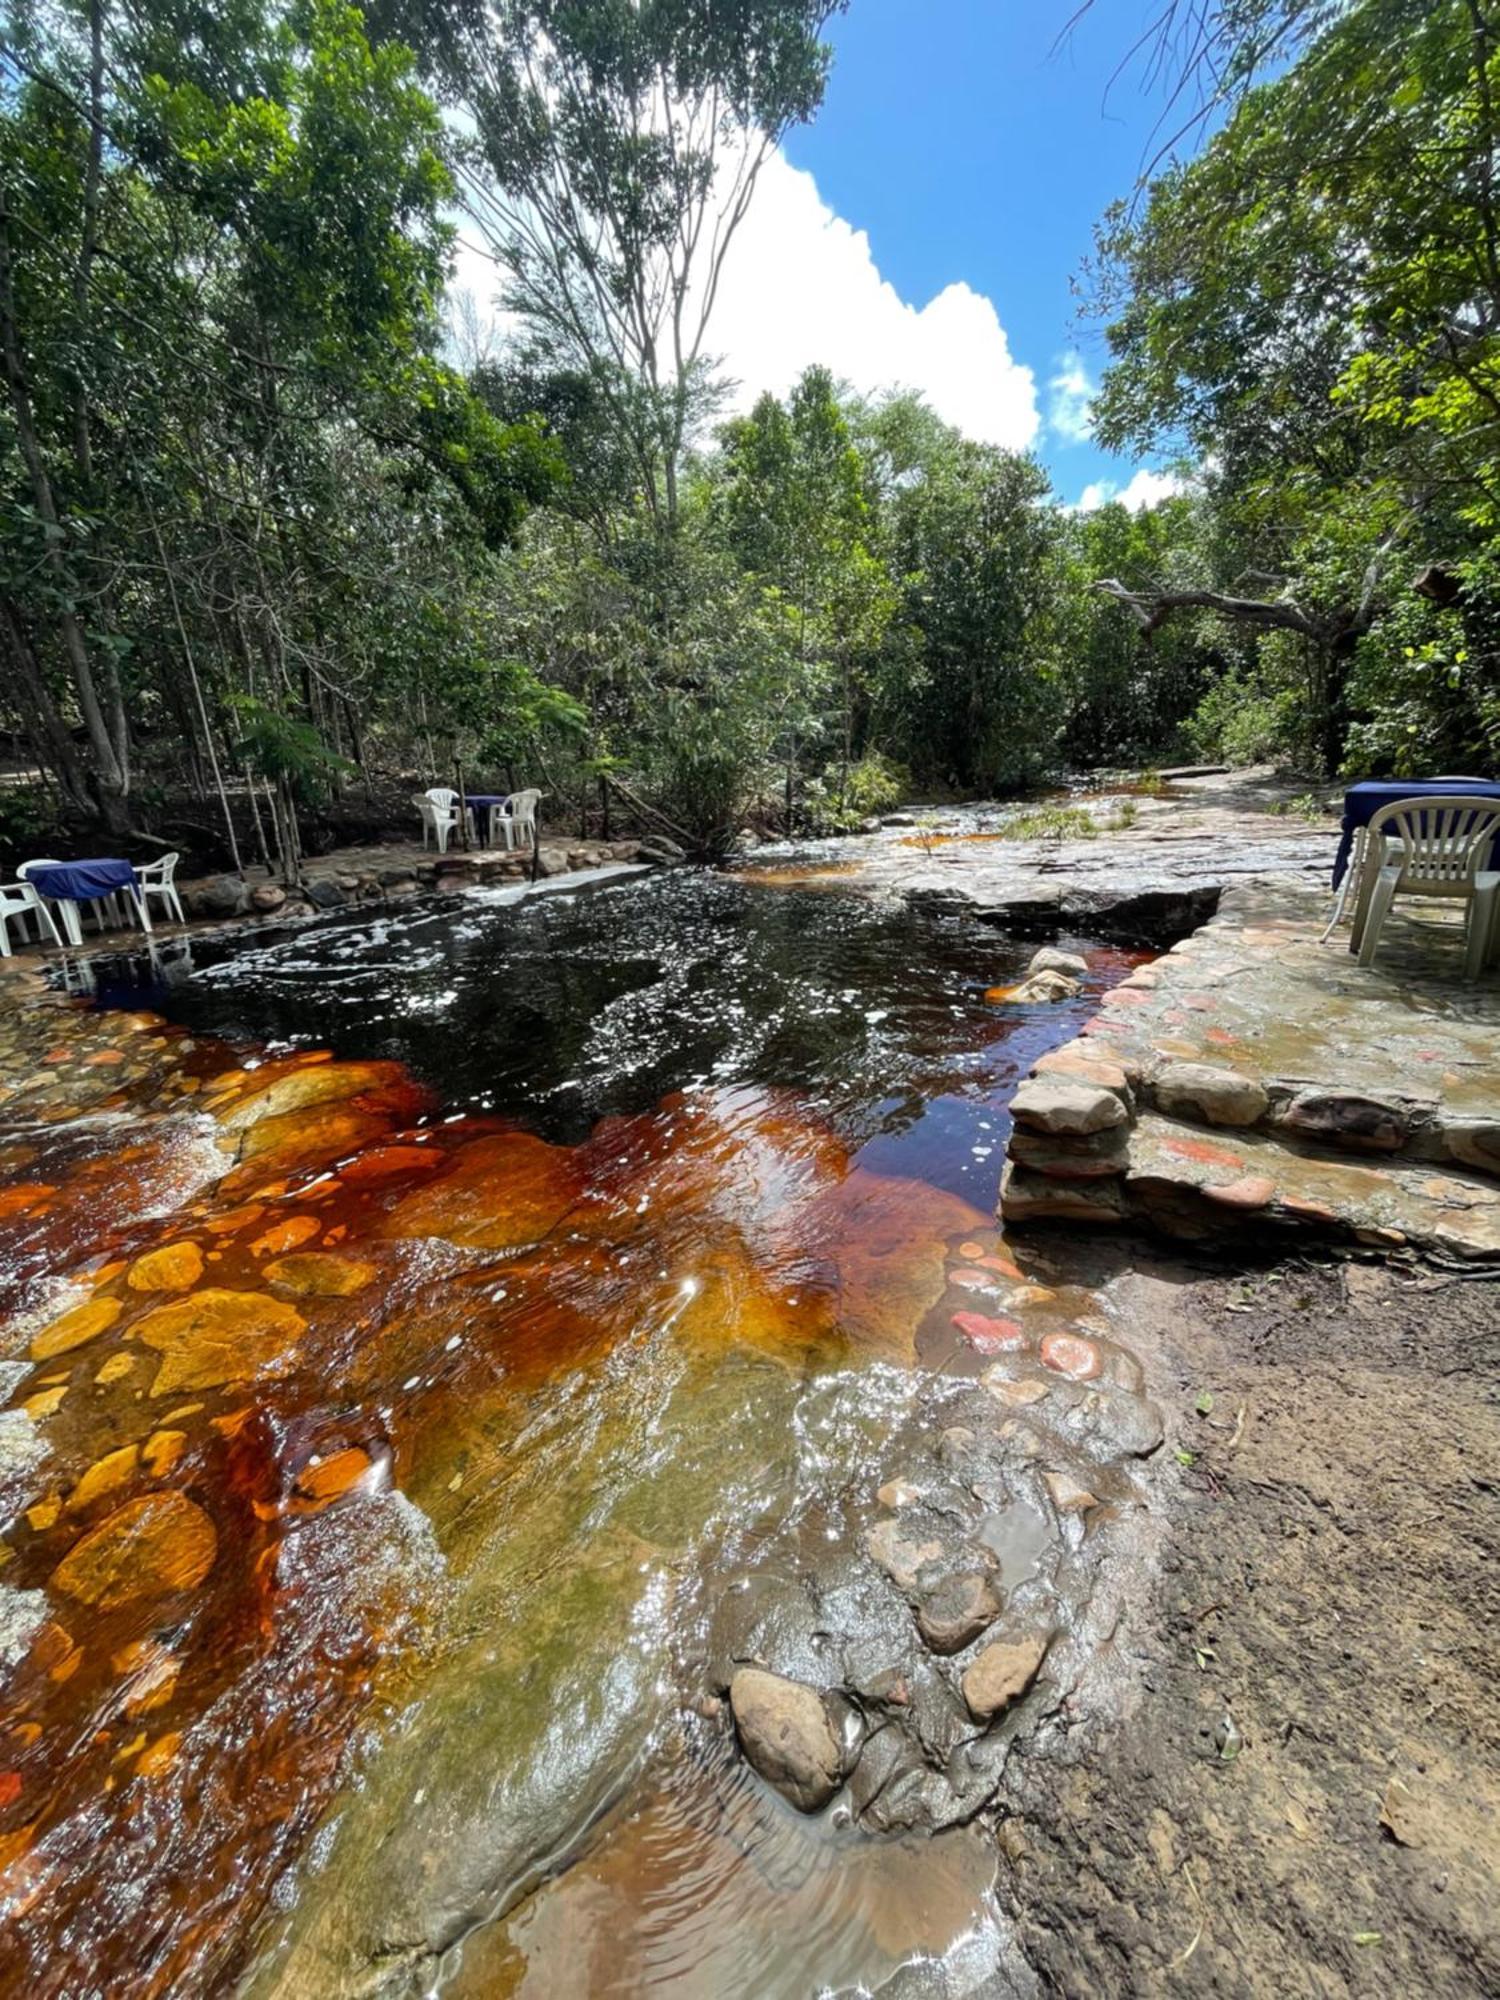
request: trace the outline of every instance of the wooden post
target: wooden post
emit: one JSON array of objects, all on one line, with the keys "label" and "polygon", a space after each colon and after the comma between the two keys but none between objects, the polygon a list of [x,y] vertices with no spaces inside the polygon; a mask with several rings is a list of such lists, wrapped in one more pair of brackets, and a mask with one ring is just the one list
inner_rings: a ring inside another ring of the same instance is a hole
[{"label": "wooden post", "polygon": [[600,772],[599,785],[601,805],[602,824],[601,839],[608,843],[611,838],[610,806],[609,783],[607,774]]},{"label": "wooden post", "polygon": [[461,845],[464,851],[470,851],[471,845],[468,814],[465,802],[465,793],[463,772],[455,741],[453,766],[458,797],[459,828]]}]

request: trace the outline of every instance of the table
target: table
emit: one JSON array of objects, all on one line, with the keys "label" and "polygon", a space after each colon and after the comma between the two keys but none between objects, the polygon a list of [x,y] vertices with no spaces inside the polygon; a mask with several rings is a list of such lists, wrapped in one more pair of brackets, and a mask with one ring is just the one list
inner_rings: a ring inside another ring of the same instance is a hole
[{"label": "table", "polygon": [[465,810],[484,817],[475,819],[476,835],[484,842],[485,834],[478,833],[481,827],[487,831],[489,826],[489,813],[492,808],[507,808],[511,794],[466,794],[464,798]]},{"label": "table", "polygon": [[37,862],[26,867],[25,879],[40,896],[57,907],[67,941],[78,947],[83,941],[77,905],[127,892],[148,935],[151,926],[136,871],[130,862],[110,857],[71,862]]},{"label": "table", "polygon": [[1470,778],[1450,778],[1427,780],[1405,780],[1387,779],[1360,781],[1346,791],[1341,837],[1333,868],[1332,885],[1337,890],[1346,873],[1358,829],[1366,825],[1382,807],[1411,799],[1448,796],[1480,799],[1500,804],[1500,782]]}]

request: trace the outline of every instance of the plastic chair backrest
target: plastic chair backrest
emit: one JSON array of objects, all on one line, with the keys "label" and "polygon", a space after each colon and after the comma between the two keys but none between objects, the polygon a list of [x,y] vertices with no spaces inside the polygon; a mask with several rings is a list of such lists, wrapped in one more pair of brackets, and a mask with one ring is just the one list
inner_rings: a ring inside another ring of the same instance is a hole
[{"label": "plastic chair backrest", "polygon": [[424,795],[439,808],[452,809],[458,801],[458,793],[451,788],[432,787]]},{"label": "plastic chair backrest", "polygon": [[1370,839],[1400,838],[1403,848],[1402,874],[1416,881],[1464,883],[1480,870],[1500,829],[1500,806],[1469,796],[1429,796],[1397,802],[1376,811],[1369,823]]},{"label": "plastic chair backrest", "polygon": [[176,850],[160,857],[157,861],[137,867],[136,874],[143,888],[171,887],[180,855]]},{"label": "plastic chair backrest", "polygon": [[530,788],[512,795],[509,801],[509,809],[512,819],[518,822],[529,822],[535,820],[537,806],[542,796],[541,789]]},{"label": "plastic chair backrest", "polygon": [[60,865],[54,857],[33,857],[17,866],[17,875],[24,880],[28,877],[28,871],[35,867],[55,866]]}]

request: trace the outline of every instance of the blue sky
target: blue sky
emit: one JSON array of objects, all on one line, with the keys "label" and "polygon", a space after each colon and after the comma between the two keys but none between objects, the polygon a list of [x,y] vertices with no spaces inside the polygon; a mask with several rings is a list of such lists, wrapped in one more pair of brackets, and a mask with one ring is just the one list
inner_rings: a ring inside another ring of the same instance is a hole
[{"label": "blue sky", "polygon": [[[1097,328],[1079,322],[1070,283],[1091,246],[1093,225],[1111,201],[1129,192],[1148,153],[1160,105],[1144,93],[1138,71],[1110,82],[1147,12],[1136,0],[1102,0],[1057,44],[1072,6],[1060,0],[857,0],[833,28],[834,72],[819,121],[792,134],[785,150],[792,164],[811,172],[826,203],[869,236],[876,263],[903,298],[921,304],[958,279],[992,300],[1015,358],[1034,370],[1045,414],[1047,384],[1071,349],[1095,376],[1104,348]],[[1045,426],[1035,446],[1070,501],[1093,479],[1127,480],[1133,468]]]}]

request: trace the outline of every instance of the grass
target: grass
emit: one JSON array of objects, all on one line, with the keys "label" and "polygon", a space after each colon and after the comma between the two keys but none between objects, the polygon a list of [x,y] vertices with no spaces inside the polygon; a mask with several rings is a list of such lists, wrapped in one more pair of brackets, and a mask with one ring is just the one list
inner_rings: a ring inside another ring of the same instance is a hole
[{"label": "grass", "polygon": [[1074,806],[1048,805],[1020,814],[1006,823],[1000,830],[1003,838],[1017,840],[1044,839],[1091,839],[1097,836],[1100,827],[1086,808]]},{"label": "grass", "polygon": [[1330,816],[1330,810],[1312,791],[1291,799],[1276,802],[1268,809],[1272,815],[1297,817],[1309,824],[1319,824]]}]

